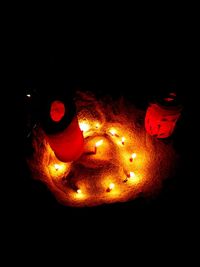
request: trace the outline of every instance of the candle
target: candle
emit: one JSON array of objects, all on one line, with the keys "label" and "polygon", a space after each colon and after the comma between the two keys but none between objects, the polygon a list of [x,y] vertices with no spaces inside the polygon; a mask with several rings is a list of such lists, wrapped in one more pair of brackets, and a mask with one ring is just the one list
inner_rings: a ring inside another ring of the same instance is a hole
[{"label": "candle", "polygon": [[[77,160],[83,152],[84,145],[84,141],[83,134],[79,127],[78,121],[72,102],[71,105],[65,101],[56,100],[49,103],[45,106],[43,112],[42,110],[41,123],[42,127],[45,133],[46,138],[51,148],[54,152],[58,160],[65,162],[69,162]],[[71,108],[70,113],[68,110]]]},{"label": "candle", "polygon": [[110,192],[115,186],[115,184],[114,183],[110,183],[109,187],[107,188],[107,192]]},{"label": "candle", "polygon": [[55,170],[57,171],[61,169],[61,166],[58,164],[54,164]]},{"label": "candle", "polygon": [[98,123],[96,123],[96,126],[95,126],[97,130],[100,126],[100,124]]},{"label": "candle", "polygon": [[176,124],[181,115],[182,109],[182,107],[176,98],[176,93],[170,93],[169,95],[165,95],[167,96],[163,99],[161,98],[157,100],[159,101],[150,103],[146,111],[145,120],[145,128],[148,134],[155,137],[160,138],[166,138],[172,135],[173,131],[175,130]]},{"label": "candle", "polygon": [[137,155],[135,154],[137,153],[134,153],[131,155],[130,162],[134,161],[132,160],[135,159]]},{"label": "candle", "polygon": [[131,173],[127,174],[127,176],[125,180],[123,181],[126,182],[127,182],[129,178],[131,178],[135,177],[135,176],[134,172],[129,172]]},{"label": "candle", "polygon": [[79,126],[82,132],[85,132],[89,130],[90,128],[89,124],[82,122],[81,123],[80,121]]},{"label": "candle", "polygon": [[122,144],[123,145],[124,145],[125,139],[125,137],[122,137],[122,142],[121,140]]},{"label": "candle", "polygon": [[115,129],[112,129],[108,132],[113,136],[119,137],[119,135],[117,134]]},{"label": "candle", "polygon": [[81,194],[82,193],[81,189],[77,189],[76,193],[77,191],[77,194]]},{"label": "candle", "polygon": [[128,178],[131,178],[135,176],[134,172],[130,172],[128,175]]}]

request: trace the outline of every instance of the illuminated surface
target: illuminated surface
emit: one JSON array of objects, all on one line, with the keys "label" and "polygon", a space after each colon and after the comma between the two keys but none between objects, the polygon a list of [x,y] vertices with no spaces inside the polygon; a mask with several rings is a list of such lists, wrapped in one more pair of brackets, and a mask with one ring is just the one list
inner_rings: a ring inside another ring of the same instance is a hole
[{"label": "illuminated surface", "polygon": [[80,127],[83,132],[84,140],[84,152],[80,158],[75,162],[65,163],[61,162],[55,157],[54,153],[45,139],[41,129],[34,132],[34,144],[35,153],[29,163],[34,178],[38,179],[45,183],[59,201],[63,204],[71,206],[93,206],[105,203],[122,202],[131,200],[142,194],[147,196],[156,193],[161,186],[164,179],[172,175],[176,160],[176,155],[170,142],[163,142],[147,134],[144,128],[144,123],[145,111],[139,110],[121,99],[115,102],[108,100],[97,101],[94,96],[87,93],[78,92],[76,102]]}]

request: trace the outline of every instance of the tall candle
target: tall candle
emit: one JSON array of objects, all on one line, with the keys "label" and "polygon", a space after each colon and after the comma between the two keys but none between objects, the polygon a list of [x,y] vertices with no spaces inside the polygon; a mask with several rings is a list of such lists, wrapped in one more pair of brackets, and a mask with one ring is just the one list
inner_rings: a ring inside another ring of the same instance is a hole
[{"label": "tall candle", "polygon": [[61,97],[57,99],[52,99],[53,97],[46,103],[45,102],[42,115],[41,124],[45,132],[47,140],[55,154],[57,158],[61,161],[65,162],[69,162],[77,160],[83,152],[83,148],[84,144],[83,134],[79,126],[78,121],[76,114],[75,105],[72,99],[65,99]]}]

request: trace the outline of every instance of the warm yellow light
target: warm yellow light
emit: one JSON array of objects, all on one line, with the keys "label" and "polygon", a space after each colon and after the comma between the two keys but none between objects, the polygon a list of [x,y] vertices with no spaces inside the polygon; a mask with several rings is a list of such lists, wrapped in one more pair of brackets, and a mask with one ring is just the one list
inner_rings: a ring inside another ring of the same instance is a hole
[{"label": "warm yellow light", "polygon": [[81,189],[77,189],[77,193],[80,194],[82,193]]},{"label": "warm yellow light", "polygon": [[125,137],[122,137],[121,141],[122,143],[122,145],[124,145],[125,139]]},{"label": "warm yellow light", "polygon": [[135,154],[137,153],[133,153],[131,156],[130,160],[132,163],[133,159],[135,159],[137,155]]},{"label": "warm yellow light", "polygon": [[103,141],[102,138],[100,141],[96,142],[95,146],[98,147],[101,145],[102,145]]},{"label": "warm yellow light", "polygon": [[116,130],[114,129],[112,129],[109,131],[112,136],[115,136],[116,134]]},{"label": "warm yellow light", "polygon": [[115,186],[115,184],[114,183],[110,183],[109,188],[111,191]]},{"label": "warm yellow light", "polygon": [[134,172],[130,172],[129,175],[130,178],[136,177],[135,176]]},{"label": "warm yellow light", "polygon": [[61,168],[63,167],[58,164],[54,164],[54,167],[56,171],[59,170],[63,169]]},{"label": "warm yellow light", "polygon": [[133,153],[131,156],[133,159],[136,158],[137,154],[136,156],[136,153]]},{"label": "warm yellow light", "polygon": [[81,130],[81,131],[85,132],[89,130],[90,129],[90,125],[87,123],[81,122],[80,121],[79,126]]},{"label": "warm yellow light", "polygon": [[100,127],[100,124],[98,123],[96,123],[95,127],[98,128]]}]

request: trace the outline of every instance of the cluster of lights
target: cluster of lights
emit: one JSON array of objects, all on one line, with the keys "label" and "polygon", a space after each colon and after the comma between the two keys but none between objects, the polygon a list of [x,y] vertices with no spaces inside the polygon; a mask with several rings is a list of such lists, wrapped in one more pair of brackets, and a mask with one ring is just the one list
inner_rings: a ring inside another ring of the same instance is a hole
[{"label": "cluster of lights", "polygon": [[[136,176],[134,172],[130,171],[130,172],[126,174],[126,178],[123,181],[124,183],[128,181],[129,180],[133,180]],[[90,125],[87,123],[79,123],[79,125],[82,131],[85,132],[90,130]],[[103,143],[103,139],[101,139],[95,143],[94,150],[91,154],[96,154],[97,152],[97,148],[101,146]],[[63,168],[63,166],[57,163],[53,165],[55,166],[54,167],[56,172],[61,171]],[[106,190],[106,192],[110,192],[115,188],[115,184],[114,183],[110,183]],[[111,129],[109,132],[112,137],[120,137],[117,133],[115,129]],[[130,162],[134,162],[133,161],[137,156],[137,154],[136,153],[132,153],[129,159]],[[125,146],[125,137],[121,137],[120,141],[121,145]],[[77,194],[81,196],[83,194],[81,189],[79,188],[75,190]],[[100,125],[97,123],[95,126],[95,128],[99,128]]]}]

